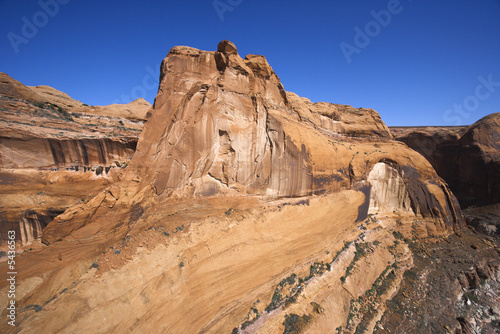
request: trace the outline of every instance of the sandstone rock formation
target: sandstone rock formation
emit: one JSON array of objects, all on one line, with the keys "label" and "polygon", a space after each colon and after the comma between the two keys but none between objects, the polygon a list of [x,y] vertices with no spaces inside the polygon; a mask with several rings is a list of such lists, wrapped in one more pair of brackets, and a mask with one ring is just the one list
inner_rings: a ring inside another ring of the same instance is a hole
[{"label": "sandstone rock formation", "polygon": [[144,124],[145,114],[150,107],[149,103],[142,101],[135,101],[127,105],[115,105],[104,107],[94,107],[86,106],[63,93],[47,86],[27,87],[4,73],[0,73],[0,172],[1,178],[0,197],[0,242],[5,239],[7,230],[16,229],[18,238],[26,245],[30,245],[34,240],[41,239],[42,229],[56,216],[61,213],[69,206],[88,197],[113,181],[115,172],[109,173],[114,168],[125,166],[134,153],[139,134]]},{"label": "sandstone rock formation", "polygon": [[147,118],[147,113],[151,108],[151,104],[142,98],[139,98],[127,104],[113,104],[105,106],[90,106],[79,101],[75,100],[65,93],[57,90],[49,86],[41,86],[28,87],[34,92],[45,102],[48,102],[54,105],[57,105],[68,111],[103,116],[123,118],[133,121],[145,121]]},{"label": "sandstone rock formation", "polygon": [[400,140],[423,155],[431,163],[438,173],[448,184],[462,206],[466,207],[472,205],[479,206],[500,203],[500,138],[499,134],[500,124],[500,112],[485,117],[468,127],[443,128],[439,127],[393,129],[396,139]]},{"label": "sandstone rock formation", "polygon": [[[47,246],[38,252],[27,252],[19,257],[18,325],[22,331],[67,332],[280,333],[287,329],[311,333],[340,332],[352,333],[365,327],[373,330],[386,309],[386,302],[397,292],[406,271],[413,266],[412,241],[439,239],[464,228],[463,216],[455,198],[426,159],[400,142],[396,142],[376,111],[326,103],[313,103],[285,90],[278,77],[263,56],[249,55],[241,59],[235,45],[223,40],[214,53],[187,47],[173,47],[162,62],[160,84],[153,111],[141,134],[132,160],[118,181],[85,202],[71,207],[48,224],[42,233]],[[5,293],[4,264],[0,264],[0,307],[6,305]],[[460,322],[453,317],[445,325],[458,330]],[[355,309],[371,309],[375,313],[359,314]],[[1,330],[12,330],[1,323]]]},{"label": "sandstone rock formation", "polygon": [[5,73],[0,72],[0,95],[17,99],[26,100],[37,103],[44,103],[43,99],[38,94],[28,87],[27,87],[18,81],[14,79]]},{"label": "sandstone rock formation", "polygon": [[[228,53],[202,51],[185,47],[174,47],[162,63],[162,76],[151,125],[145,129],[132,164],[132,170],[139,170],[142,178],[141,187],[153,184],[156,193],[202,194],[229,193],[233,191],[277,197],[318,194],[351,187],[353,182],[364,180],[373,166],[389,156],[369,141],[379,141],[381,146],[394,145],[391,134],[376,112],[370,109],[360,109],[323,103],[315,104],[284,91],[279,79],[262,56],[248,56],[243,60],[235,51],[235,46],[222,41],[217,50],[231,49]],[[405,157],[391,156],[395,165],[406,166],[414,154],[410,150]],[[431,167],[420,159],[424,167],[418,169],[424,178],[433,174]],[[370,139],[363,142],[352,139],[347,143],[344,137],[352,138],[351,133]],[[360,152],[350,152],[359,147]]]}]

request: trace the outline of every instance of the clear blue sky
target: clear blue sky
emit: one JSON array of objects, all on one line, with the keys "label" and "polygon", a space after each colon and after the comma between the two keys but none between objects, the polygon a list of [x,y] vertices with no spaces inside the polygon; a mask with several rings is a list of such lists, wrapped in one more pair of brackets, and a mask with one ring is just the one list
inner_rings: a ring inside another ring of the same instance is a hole
[{"label": "clear blue sky", "polygon": [[[157,88],[157,67],[172,46],[186,45],[206,50],[215,50],[219,41],[225,38],[234,41],[242,57],[249,53],[265,55],[287,90],[309,98],[314,102],[323,101],[376,109],[388,125],[441,125],[470,124],[489,113],[500,112],[500,0],[399,0],[303,1],[220,0],[158,1],[96,1],[60,0],[59,8],[41,5],[38,1],[0,0],[0,70],[28,85],[50,85],[90,105],[104,105],[116,102],[129,102],[132,98],[142,96],[153,103]],[[386,15],[381,14],[378,24],[372,13],[383,11]],[[48,5],[57,0],[40,0]],[[356,28],[364,34],[369,33],[363,39]],[[32,23],[37,31],[29,29]]]}]

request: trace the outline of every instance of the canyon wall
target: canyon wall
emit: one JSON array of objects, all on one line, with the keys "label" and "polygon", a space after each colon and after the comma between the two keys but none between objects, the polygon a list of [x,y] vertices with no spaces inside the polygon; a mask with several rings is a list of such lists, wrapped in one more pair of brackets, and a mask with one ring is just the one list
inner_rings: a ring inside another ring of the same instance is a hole
[{"label": "canyon wall", "polygon": [[500,112],[485,117],[468,127],[455,128],[437,127],[415,128],[396,128],[392,129],[396,138],[422,154],[431,163],[438,173],[447,183],[463,207],[488,205],[500,202],[500,136],[498,130],[500,123]]},{"label": "canyon wall", "polygon": [[134,153],[139,135],[151,105],[143,100],[137,100],[125,105],[115,105],[100,107],[88,106],[53,88],[46,86],[28,87],[0,71],[0,247],[7,236],[7,231],[12,230],[17,231],[16,236],[26,247],[41,239],[42,231],[49,222],[68,207],[87,198],[116,180],[117,171],[126,166]]},{"label": "canyon wall", "polygon": [[81,167],[95,167],[99,166],[106,167],[115,164],[115,161],[125,161],[130,160],[135,150],[136,144],[136,139],[132,138],[124,142],[115,141],[108,138],[103,138],[74,140],[59,140],[51,138],[25,138],[21,139],[13,138],[0,138],[0,169],[9,169],[37,168],[37,169]]},{"label": "canyon wall", "polygon": [[[129,203],[142,201],[152,206],[170,198],[183,198],[188,197],[254,195],[268,198],[295,197],[325,194],[353,188],[366,194],[366,205],[360,209],[360,220],[367,216],[370,198],[369,174],[378,163],[387,162],[398,172],[397,182],[405,187],[390,188],[387,196],[400,198],[402,189],[407,192],[403,206],[407,212],[441,220],[451,229],[460,227],[464,222],[454,197],[426,160],[419,154],[394,140],[388,129],[375,111],[323,103],[316,104],[285,91],[277,76],[263,56],[248,56],[242,60],[232,42],[222,41],[215,53],[186,47],[174,47],[163,61],[159,91],[151,118],[141,135],[136,151],[122,183],[118,184],[120,196],[109,196],[117,206],[130,207]],[[81,227],[90,222],[85,212],[99,209],[94,207],[75,207],[52,222],[44,232],[44,242],[50,243],[63,238],[74,229],[73,220]],[[372,186],[376,189],[394,179],[390,172]],[[115,204],[111,213],[100,207],[104,221],[117,214]],[[93,201],[91,205],[102,205],[101,201]],[[359,134],[351,137],[352,130]]]}]

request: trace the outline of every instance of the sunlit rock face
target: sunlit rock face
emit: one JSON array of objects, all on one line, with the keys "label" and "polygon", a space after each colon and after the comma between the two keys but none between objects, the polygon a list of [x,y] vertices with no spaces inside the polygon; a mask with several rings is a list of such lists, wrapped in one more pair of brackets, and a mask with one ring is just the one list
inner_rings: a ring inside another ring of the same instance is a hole
[{"label": "sunlit rock face", "polygon": [[[287,104],[286,95],[278,78],[263,56],[248,55],[244,60],[237,53],[231,42],[221,42],[217,52],[207,52],[185,47],[174,47],[162,63],[162,78],[154,112],[152,124],[146,131],[142,143],[138,148],[137,168],[147,170],[146,175],[154,179],[154,185],[158,194],[174,191],[207,195],[241,189],[246,192],[279,196],[306,195],[311,193],[312,173],[306,164],[307,156],[306,148],[295,145],[272,113],[279,113]],[[163,169],[150,168],[161,164]]]},{"label": "sunlit rock face", "polygon": [[208,52],[186,47],[174,47],[163,61],[159,93],[155,101],[152,118],[144,133],[131,167],[139,170],[143,180],[153,181],[157,194],[198,195],[209,195],[239,192],[277,197],[290,196],[302,196],[325,192],[349,183],[344,161],[314,161],[314,151],[320,150],[323,145],[316,147],[317,138],[304,138],[308,135],[294,125],[303,121],[326,135],[339,137],[355,135],[361,137],[392,138],[387,128],[375,111],[325,103],[313,103],[292,93],[286,93],[276,74],[263,56],[247,55],[244,59],[239,56],[232,42],[222,41],[216,52]]},{"label": "sunlit rock face", "polygon": [[[320,102],[315,103],[286,91],[264,56],[248,55],[244,58],[240,57],[234,44],[224,40],[213,53],[179,45],[171,49],[162,63],[159,89],[151,115],[139,139],[136,150],[120,185],[120,195],[112,196],[117,206],[110,211],[97,199],[90,201],[84,206],[73,208],[53,221],[44,231],[43,241],[50,244],[96,219],[113,220],[109,216],[134,214],[130,207],[144,203],[150,206],[172,198],[255,195],[268,199],[321,195],[355,188],[366,197],[358,219],[365,219],[372,195],[370,212],[402,210],[410,213],[442,219],[449,228],[463,225],[461,212],[456,210],[454,198],[426,160],[403,144],[395,141],[377,112],[373,110]],[[357,188],[357,184],[366,183],[373,166],[373,195]],[[383,167],[377,163],[391,161],[390,167]],[[86,211],[98,211],[99,215],[87,216]],[[110,194],[101,194],[95,198],[109,198]],[[397,169],[404,182],[400,178],[391,168]],[[123,207],[123,213],[116,207]]]},{"label": "sunlit rock face", "polygon": [[[96,219],[111,220],[108,216],[135,214],[130,210],[133,205],[150,206],[172,198],[255,195],[268,199],[328,194],[344,190],[355,189],[366,197],[358,219],[364,219],[369,207],[371,212],[392,212],[396,210],[442,219],[449,228],[463,225],[461,212],[456,210],[454,198],[426,160],[403,144],[396,142],[376,111],[326,103],[313,103],[307,99],[285,91],[279,79],[263,56],[249,55],[242,59],[231,41],[222,41],[214,53],[183,46],[172,48],[162,63],[159,89],[151,115],[140,137],[136,150],[122,182],[118,184],[119,195],[101,194],[85,205],[75,207],[55,219],[44,231],[44,242],[51,243]],[[116,205],[109,211],[98,198],[112,198]],[[356,184],[366,184],[368,177],[373,189],[372,194],[358,188]],[[99,215],[87,216],[88,211],[98,211]]]},{"label": "sunlit rock face", "polygon": [[411,202],[405,183],[398,170],[383,162],[378,162],[372,169],[368,175],[367,181],[371,186],[369,210],[368,211],[369,214],[402,212],[407,213],[414,213],[411,207]]}]

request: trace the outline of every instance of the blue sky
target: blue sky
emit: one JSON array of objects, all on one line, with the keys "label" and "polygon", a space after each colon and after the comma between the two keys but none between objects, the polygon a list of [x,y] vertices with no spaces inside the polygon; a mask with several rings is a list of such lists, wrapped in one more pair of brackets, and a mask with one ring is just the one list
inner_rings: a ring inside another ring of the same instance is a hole
[{"label": "blue sky", "polygon": [[106,1],[48,0],[34,1],[0,0],[0,70],[28,85],[50,85],[87,104],[98,105],[129,101],[142,96],[152,103],[157,92],[158,66],[172,46],[186,45],[206,50],[215,50],[219,41],[225,38],[234,41],[242,57],[249,53],[265,55],[287,90],[309,98],[314,102],[322,101],[376,109],[388,125],[443,125],[470,124],[489,113],[500,112],[500,0],[412,0],[292,1],[228,0],[154,1]]}]

